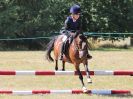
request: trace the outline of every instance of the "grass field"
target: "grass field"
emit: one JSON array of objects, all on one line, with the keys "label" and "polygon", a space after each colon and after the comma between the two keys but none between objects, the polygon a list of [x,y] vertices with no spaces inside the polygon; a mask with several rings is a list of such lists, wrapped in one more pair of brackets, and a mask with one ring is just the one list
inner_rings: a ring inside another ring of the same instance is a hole
[{"label": "grass field", "polygon": [[[7,90],[19,90],[48,89],[81,89],[81,85],[79,80],[77,76],[0,76],[0,89]],[[0,70],[54,70],[54,63],[49,63],[45,58],[45,52],[41,51],[15,51],[9,52],[11,51],[7,52],[0,52]],[[125,50],[121,51],[91,51],[91,53],[93,57],[93,59],[89,61],[90,69],[93,70],[133,70],[133,52],[132,50],[128,51]],[[93,83],[91,84],[87,84],[86,77],[84,77],[85,84],[88,89],[126,89],[133,90],[133,78],[125,76],[121,77],[111,76],[92,76]],[[79,95],[72,95],[64,94],[60,95],[56,94],[54,95],[31,95],[27,96],[7,95],[0,95],[0,99],[73,99],[118,99],[120,98],[124,99],[128,98],[129,99],[133,99],[133,96],[122,95],[122,96],[115,95],[111,96],[103,95],[87,95],[83,94]],[[67,63],[66,66],[66,70],[75,70],[73,65]],[[83,66],[81,64],[81,69],[84,70]],[[61,64],[60,62],[60,66],[61,68]]]}]

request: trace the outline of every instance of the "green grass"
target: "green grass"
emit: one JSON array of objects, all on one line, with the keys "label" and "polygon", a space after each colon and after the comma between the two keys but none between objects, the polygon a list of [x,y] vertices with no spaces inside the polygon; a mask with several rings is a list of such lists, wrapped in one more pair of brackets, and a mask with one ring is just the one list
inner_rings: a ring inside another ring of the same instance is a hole
[{"label": "green grass", "polygon": [[[81,89],[81,84],[78,78],[78,76],[1,76],[0,79],[0,89],[15,90],[19,90],[48,89]],[[0,70],[54,70],[54,63],[49,63],[45,58],[45,52],[41,51],[17,51],[12,52],[8,51],[9,52],[0,52]],[[133,60],[132,62],[133,56],[133,51],[128,51],[123,50],[125,51],[90,51],[91,55],[92,53],[93,59],[89,61],[89,65],[91,70],[133,70]],[[133,86],[133,81],[132,77],[128,77],[122,76],[124,77],[104,76],[92,76],[93,83],[91,84],[87,84],[86,77],[84,77],[84,81],[88,89],[127,89],[132,90]],[[125,96],[115,95],[111,96],[101,95],[70,95],[66,94],[60,95],[56,94],[58,95],[31,95],[27,96],[9,95],[0,95],[0,99],[44,99],[42,98],[51,99],[73,99],[99,99],[116,99],[120,98],[127,99],[125,98],[132,99],[133,97],[133,96]],[[66,65],[66,70],[75,70],[73,65],[68,63]],[[84,70],[84,68],[81,64],[81,70]],[[61,62],[59,62],[59,66],[61,69]]]}]

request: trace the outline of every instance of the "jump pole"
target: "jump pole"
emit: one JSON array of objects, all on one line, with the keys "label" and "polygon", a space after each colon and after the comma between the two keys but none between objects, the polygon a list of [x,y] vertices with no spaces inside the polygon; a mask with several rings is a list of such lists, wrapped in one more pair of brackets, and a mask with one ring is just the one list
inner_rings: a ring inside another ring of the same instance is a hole
[{"label": "jump pole", "polygon": [[[50,76],[57,75],[78,75],[77,71],[44,71],[40,70],[36,71],[32,70],[34,71],[27,71],[29,70],[25,71],[21,71],[9,70],[0,70],[0,75],[35,75],[42,76],[40,75],[44,76],[48,76],[52,75]],[[113,71],[109,70],[93,70],[95,71],[90,71],[90,75],[95,76],[93,75],[102,76],[107,76],[105,75],[110,76],[133,76],[133,70],[117,70]],[[83,75],[86,75],[86,72],[85,71],[81,71]]]},{"label": "jump pole", "polygon": [[0,94],[6,94],[21,95],[26,95],[39,94],[93,94],[106,95],[121,94],[131,94],[131,91],[129,90],[89,90],[85,93],[82,92],[84,91],[80,90],[39,90],[25,91],[19,91],[5,90],[0,90]]}]

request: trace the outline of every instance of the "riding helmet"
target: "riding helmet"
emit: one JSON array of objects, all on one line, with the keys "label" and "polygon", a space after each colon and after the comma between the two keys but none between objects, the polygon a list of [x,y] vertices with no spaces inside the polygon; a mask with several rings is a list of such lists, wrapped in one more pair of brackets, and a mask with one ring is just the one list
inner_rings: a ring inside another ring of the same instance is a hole
[{"label": "riding helmet", "polygon": [[80,6],[75,4],[76,5],[73,5],[70,9],[70,13],[73,14],[77,14],[81,12],[81,10]]}]

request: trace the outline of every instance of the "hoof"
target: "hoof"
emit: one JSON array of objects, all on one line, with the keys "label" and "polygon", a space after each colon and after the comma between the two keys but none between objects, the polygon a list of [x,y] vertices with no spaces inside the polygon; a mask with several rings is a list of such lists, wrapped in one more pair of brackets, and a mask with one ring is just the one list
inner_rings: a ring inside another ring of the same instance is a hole
[{"label": "hoof", "polygon": [[58,69],[58,71],[66,71],[63,69]]},{"label": "hoof", "polygon": [[55,71],[58,71],[58,68],[55,68]]},{"label": "hoof", "polygon": [[86,87],[83,87],[82,89],[84,94],[85,93],[88,91]]},{"label": "hoof", "polygon": [[92,81],[89,77],[87,80],[88,83],[92,83]]}]

